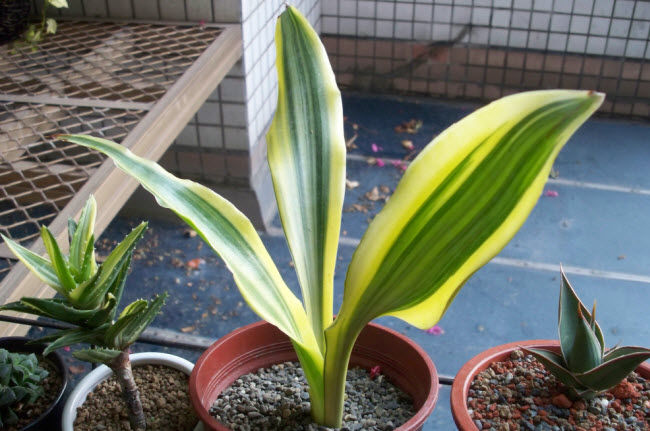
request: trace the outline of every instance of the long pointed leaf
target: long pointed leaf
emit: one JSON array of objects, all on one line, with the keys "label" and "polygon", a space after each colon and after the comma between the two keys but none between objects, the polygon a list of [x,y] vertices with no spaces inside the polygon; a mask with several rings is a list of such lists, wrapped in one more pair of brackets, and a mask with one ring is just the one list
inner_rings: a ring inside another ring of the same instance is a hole
[{"label": "long pointed leaf", "polygon": [[619,383],[631,372],[639,365],[646,360],[650,358],[650,349],[640,349],[640,351],[616,357],[585,373],[576,376],[584,385],[597,391],[602,391],[613,387]]},{"label": "long pointed leaf", "polygon": [[5,236],[0,234],[4,242],[16,257],[24,264],[39,278],[54,289],[60,294],[65,296],[66,292],[61,284],[57,275],[50,261],[34,253]]},{"label": "long pointed leaf", "polygon": [[574,343],[570,350],[570,355],[564,355],[568,367],[572,372],[577,373],[585,372],[594,368],[601,364],[603,359],[601,346],[597,337],[593,331],[589,322],[586,317],[579,312],[577,307],[575,311],[580,316],[575,329],[575,333],[572,338]]},{"label": "long pointed leaf", "polygon": [[129,233],[125,238],[111,253],[102,264],[98,270],[95,277],[92,282],[80,284],[77,289],[69,293],[71,299],[79,308],[95,308],[99,306],[103,300],[105,295],[111,287],[120,274],[123,266],[126,262],[130,261],[131,254],[137,243],[142,237],[147,227],[147,223],[143,222]]},{"label": "long pointed leaf", "polygon": [[294,340],[310,348],[318,348],[302,305],[286,285],[250,221],[229,202],[206,187],[188,180],[181,180],[170,174],[155,163],[137,156],[119,145],[103,139],[80,135],[63,135],[58,138],[101,151],[111,157],[120,168],[135,178],[157,198],[159,204],[173,210],[201,235],[204,240],[222,257],[232,272],[243,297],[255,312],[266,321],[276,326]]},{"label": "long pointed leaf", "polygon": [[121,353],[121,351],[112,349],[102,348],[95,349],[86,349],[78,351],[73,352],[73,356],[78,359],[84,361],[94,363],[100,363],[108,365]]},{"label": "long pointed leaf", "polygon": [[[133,252],[130,252],[127,260],[123,263],[122,268],[118,276],[109,290],[108,294],[112,295],[115,299],[116,304],[120,303],[126,281],[130,268],[132,257]],[[114,307],[109,316],[110,319],[114,319],[117,311],[117,307]]]},{"label": "long pointed leaf", "polygon": [[43,354],[46,355],[60,348],[77,344],[82,343],[95,344],[101,341],[101,332],[96,330],[89,330],[81,328],[72,329],[60,331],[56,333],[57,339],[51,342],[45,350]]},{"label": "long pointed leaf", "polygon": [[[96,213],[96,203],[92,194],[88,199],[83,209],[72,240],[70,244],[70,251],[69,255],[70,263],[81,274],[86,260],[95,261],[94,256],[94,250],[91,248],[91,258],[87,258],[88,245],[93,235]],[[76,282],[82,282],[85,279],[81,279]]]},{"label": "long pointed leaf", "polygon": [[468,278],[502,249],[520,228],[540,196],[555,157],[572,134],[602,103],[603,94],[584,91],[549,90],[516,94],[496,101],[474,112],[439,135],[411,164],[388,203],[372,222],[352,258],[346,279],[343,305],[338,318],[353,319],[357,327],[380,315],[394,315],[420,328],[430,327],[438,321]]},{"label": "long pointed leaf", "polygon": [[267,136],[269,161],[280,215],[301,287],[307,313],[317,338],[321,339],[324,329],[332,323],[333,303],[333,281],[345,186],[345,166],[346,150],[343,132],[343,118],[341,97],[324,48],[317,35],[308,22],[295,8],[289,7],[278,21],[275,38],[277,51],[278,101],[274,119]]},{"label": "long pointed leaf", "polygon": [[79,310],[72,307],[65,301],[57,298],[53,299],[28,298],[23,298],[19,301],[6,304],[0,307],[1,311],[11,311],[32,314],[53,319],[72,324],[81,324],[96,312],[93,310]]},{"label": "long pointed leaf", "polygon": [[150,303],[145,300],[137,300],[127,306],[118,319],[106,332],[104,339],[106,345],[116,349],[123,350],[137,340],[140,335],[153,320],[159,312],[164,304],[167,294],[165,293],[152,300]]},{"label": "long pointed leaf", "polygon": [[79,272],[79,279],[78,281],[82,282],[87,280],[91,278],[95,274],[97,267],[95,255],[94,250],[94,235],[91,235],[86,245],[86,249],[83,260],[82,265]]},{"label": "long pointed leaf", "polygon": [[583,388],[582,385],[570,371],[566,369],[566,366],[562,357],[554,352],[543,349],[533,348],[528,348],[520,347],[525,353],[533,355],[540,362],[544,365],[544,367],[560,381],[569,387]]},{"label": "long pointed leaf", "polygon": [[[568,358],[572,356],[572,350],[576,344],[574,339],[578,328],[582,325],[579,313],[591,320],[592,316],[577,295],[570,283],[563,270],[561,268],[561,286],[558,310],[558,327],[560,346],[564,357]],[[598,323],[594,319],[594,332],[600,344],[601,351],[601,355],[604,355],[604,347],[605,345],[603,333]]]},{"label": "long pointed leaf", "polygon": [[622,346],[624,347],[619,347],[609,350],[606,354],[604,358],[604,362],[612,360],[622,356],[639,353],[650,353],[650,349],[634,346]]},{"label": "long pointed leaf", "polygon": [[43,226],[41,229],[41,235],[55,272],[63,288],[66,293],[71,292],[77,285],[71,274],[67,261],[60,249],[55,239],[47,227]]}]

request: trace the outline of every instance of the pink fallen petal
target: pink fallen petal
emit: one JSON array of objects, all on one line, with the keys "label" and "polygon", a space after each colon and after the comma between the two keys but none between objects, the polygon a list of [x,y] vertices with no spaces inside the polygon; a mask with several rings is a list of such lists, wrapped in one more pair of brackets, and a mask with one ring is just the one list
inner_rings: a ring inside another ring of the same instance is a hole
[{"label": "pink fallen petal", "polygon": [[377,159],[376,161],[376,165],[380,167],[384,167],[385,165],[385,164],[382,159]]},{"label": "pink fallen petal", "polygon": [[382,147],[378,146],[376,143],[372,143],[371,146],[372,151],[376,153],[377,152],[382,150]]},{"label": "pink fallen petal", "polygon": [[559,193],[557,191],[553,190],[548,190],[545,192],[545,196],[550,197],[555,197],[559,196]]},{"label": "pink fallen petal", "polygon": [[369,375],[371,379],[373,379],[379,375],[381,374],[381,368],[378,364],[377,366],[371,367]]},{"label": "pink fallen petal", "polygon": [[434,325],[434,326],[430,328],[425,331],[426,332],[429,334],[438,336],[444,334],[444,330],[439,326],[438,325]]},{"label": "pink fallen petal", "polygon": [[200,28],[202,29],[205,27],[206,21],[204,19],[200,19],[198,23]]},{"label": "pink fallen petal", "polygon": [[71,350],[70,346],[67,346],[63,347],[64,351],[69,352]]},{"label": "pink fallen petal", "polygon": [[395,160],[391,162],[392,166],[402,171],[403,173],[407,168],[407,166],[400,160]]}]

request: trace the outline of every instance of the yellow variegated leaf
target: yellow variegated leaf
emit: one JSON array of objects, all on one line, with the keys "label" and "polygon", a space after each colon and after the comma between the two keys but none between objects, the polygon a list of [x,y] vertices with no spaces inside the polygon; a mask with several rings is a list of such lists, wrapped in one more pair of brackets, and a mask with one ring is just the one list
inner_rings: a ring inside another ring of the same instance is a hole
[{"label": "yellow variegated leaf", "polygon": [[420,328],[429,328],[440,319],[459,290],[470,276],[500,251],[521,227],[540,195],[556,156],[571,135],[602,103],[604,95],[585,91],[551,90],[516,94],[496,101],[473,113],[436,137],[411,165],[385,207],[373,220],[353,256],[347,275],[343,305],[339,318],[355,320],[357,326],[381,315],[394,315]]},{"label": "yellow variegated leaf", "polygon": [[332,323],[333,293],[333,281],[345,186],[345,162],[346,154],[341,97],[323,45],[307,20],[294,7],[288,7],[278,20],[275,39],[277,52],[276,64],[278,73],[278,104],[273,122],[267,135],[268,157],[281,219],[301,286],[306,309],[316,336],[322,344],[323,330]]},{"label": "yellow variegated leaf", "polygon": [[111,157],[118,167],[137,180],[155,196],[160,205],[173,210],[197,232],[223,259],[231,271],[243,297],[255,312],[268,322],[276,326],[296,342],[317,353],[319,349],[301,303],[285,284],[261,240],[250,221],[229,202],[206,187],[194,182],[177,178],[153,162],[135,155],[120,145],[104,139],[81,135],[61,135],[61,139],[95,149]]}]

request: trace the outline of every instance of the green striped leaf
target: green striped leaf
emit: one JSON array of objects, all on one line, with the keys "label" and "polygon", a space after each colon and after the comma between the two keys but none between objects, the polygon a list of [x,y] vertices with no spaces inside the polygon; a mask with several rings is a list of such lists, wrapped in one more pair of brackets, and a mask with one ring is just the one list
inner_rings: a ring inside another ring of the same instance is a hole
[{"label": "green striped leaf", "polygon": [[609,389],[615,386],[623,380],[631,372],[644,361],[650,359],[650,349],[638,348],[638,350],[632,353],[624,354],[613,358],[595,368],[576,376],[582,384],[596,391],[601,391]]},{"label": "green striped leaf", "polygon": [[73,356],[78,359],[84,361],[94,363],[100,363],[109,366],[113,360],[119,356],[122,352],[118,350],[103,348],[97,348],[95,349],[86,349],[78,351],[73,352]]},{"label": "green striped leaf", "polygon": [[131,255],[137,243],[142,237],[147,227],[147,223],[143,222],[131,231],[120,244],[119,243],[102,264],[93,277],[87,281],[77,286],[69,295],[71,301],[77,307],[87,309],[91,309],[99,307],[102,303],[105,295],[109,290],[122,271],[124,265],[130,262]]},{"label": "green striped leaf", "polygon": [[45,246],[51,261],[52,266],[66,294],[74,290],[77,285],[70,271],[69,264],[66,258],[61,251],[54,237],[46,226],[41,226],[41,235]]},{"label": "green striped leaf", "polygon": [[20,301],[7,304],[0,307],[1,311],[9,311],[22,312],[53,319],[73,324],[81,324],[91,317],[95,314],[95,310],[80,310],[73,307],[65,300],[57,298],[47,299],[23,297]]},{"label": "green striped leaf", "polygon": [[278,74],[278,102],[274,120],[267,135],[269,163],[281,220],[299,279],[307,313],[316,336],[322,344],[323,330],[332,323],[333,301],[333,281],[345,186],[345,166],[346,150],[343,129],[343,118],[341,97],[323,45],[305,18],[294,7],[288,7],[278,20],[275,38],[277,56],[276,63]]},{"label": "green striped leaf", "polygon": [[96,203],[94,198],[91,194],[82,210],[78,223],[75,228],[70,247],[69,259],[72,266],[77,270],[80,278],[75,281],[79,282],[87,280],[96,271],[96,265],[94,253],[94,248],[92,244],[94,227],[96,215]]},{"label": "green striped leaf", "polygon": [[578,307],[574,312],[578,315],[579,319],[572,337],[573,344],[570,349],[570,354],[564,354],[568,369],[575,373],[580,373],[585,372],[594,368],[601,364],[603,359],[602,354],[602,349],[598,339],[591,327],[590,322],[579,311]]},{"label": "green striped leaf", "polygon": [[229,202],[206,187],[191,181],[179,179],[167,172],[155,163],[135,155],[128,150],[115,143],[103,139],[80,135],[61,135],[61,139],[101,151],[112,158],[117,166],[132,176],[157,198],[159,204],[174,211],[195,230],[221,256],[231,271],[243,297],[255,312],[266,321],[276,326],[291,338],[311,351],[318,351],[318,346],[301,303],[285,284],[255,229],[248,219]]},{"label": "green striped leaf", "polygon": [[116,349],[123,350],[133,343],[153,320],[160,311],[168,295],[164,293],[150,302],[143,299],[135,301],[126,307],[114,324],[109,327],[104,336],[104,341],[105,345]]},{"label": "green striped leaf", "polygon": [[353,329],[380,315],[394,315],[420,328],[429,328],[439,320],[467,279],[501,250],[520,228],[540,196],[555,157],[571,135],[601,105],[604,95],[583,91],[550,90],[516,94],[496,101],[474,112],[436,137],[409,167],[390,200],[372,222],[354,254],[347,273],[343,305],[337,320],[349,320]]},{"label": "green striped leaf", "polygon": [[543,364],[546,369],[550,372],[560,381],[564,384],[569,387],[579,388],[583,390],[585,389],[581,383],[576,378],[572,372],[566,369],[566,366],[562,357],[554,352],[543,349],[519,347],[521,350],[528,354],[535,356],[536,359]]},{"label": "green striped leaf", "polygon": [[[94,344],[101,342],[101,330],[89,330],[82,328],[74,328],[72,329],[59,331],[48,338],[48,339],[55,338],[45,349],[43,354],[46,355],[60,348],[81,343]],[[45,341],[42,338],[40,341]]]},{"label": "green striped leaf", "polygon": [[65,296],[66,292],[61,284],[57,275],[50,261],[34,253],[5,236],[0,234],[3,240],[8,247],[17,258],[26,265],[29,270],[34,273],[37,277],[57,291],[60,294]]}]

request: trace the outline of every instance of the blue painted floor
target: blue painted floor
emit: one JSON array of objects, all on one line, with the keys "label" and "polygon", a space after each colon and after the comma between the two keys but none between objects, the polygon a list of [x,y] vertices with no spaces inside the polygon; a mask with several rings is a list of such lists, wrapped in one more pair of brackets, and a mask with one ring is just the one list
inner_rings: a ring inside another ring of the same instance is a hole
[{"label": "blue painted floor", "polygon": [[[500,255],[471,278],[440,323],[444,334],[432,335],[390,317],[379,321],[412,337],[430,354],[441,374],[454,375],[465,362],[481,351],[498,344],[534,338],[556,338],[557,301],[559,288],[559,266],[561,262],[575,288],[586,303],[598,302],[598,320],[603,328],[608,346],[620,343],[650,346],[650,264],[650,124],[594,119],[581,128],[560,154],[555,166],[555,178],[550,180],[545,190],[557,192],[557,196],[543,195],[523,228]],[[241,326],[258,320],[245,304],[223,262],[200,239],[183,236],[187,228],[181,223],[153,221],[136,258],[124,302],[166,291],[171,294],[163,313],[154,321],[154,326],[216,339]],[[391,159],[401,159],[409,153],[400,142],[408,138],[418,151],[446,127],[471,112],[475,106],[420,100],[403,100],[348,94],[344,99],[347,139],[358,134],[348,159],[348,179],[359,182],[359,186],[346,194],[342,227],[342,239],[335,281],[337,308],[340,303],[345,272],[356,242],[366,229],[368,222],[382,207],[382,201],[369,201],[363,196],[375,187],[386,186],[392,192],[401,176],[401,170],[391,164]],[[286,243],[280,235],[264,233],[262,237],[287,283],[295,292],[299,290]],[[449,387],[442,387],[437,407],[425,426],[426,431],[455,429],[449,409]],[[138,221],[117,217],[104,234],[106,245],[123,237]],[[396,133],[394,127],[412,119],[420,120],[423,126],[414,134]],[[176,349],[176,354],[195,361],[200,353]],[[383,167],[366,163],[367,156],[379,157],[386,162]],[[188,269],[186,263],[194,258],[204,260],[197,270]],[[152,350],[150,345],[137,345],[133,350]]]}]

